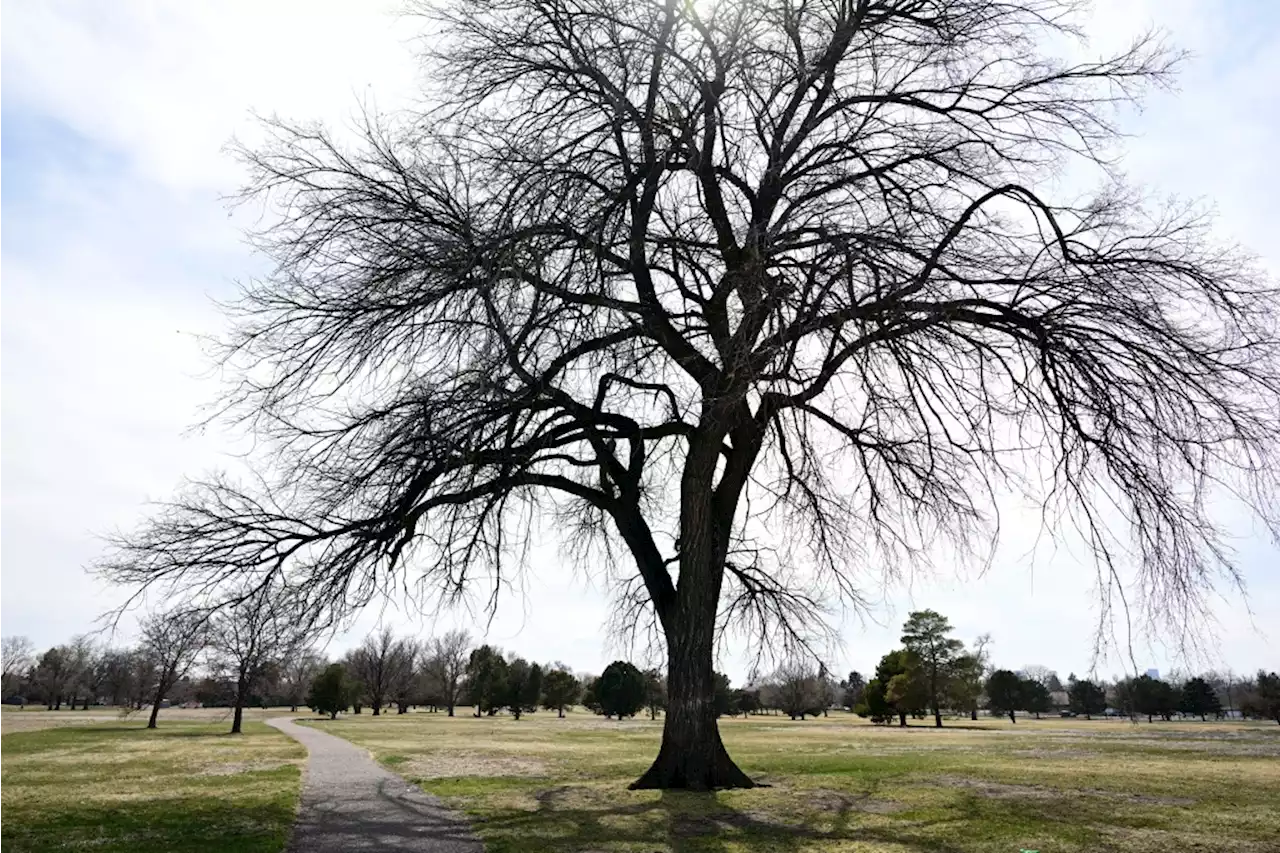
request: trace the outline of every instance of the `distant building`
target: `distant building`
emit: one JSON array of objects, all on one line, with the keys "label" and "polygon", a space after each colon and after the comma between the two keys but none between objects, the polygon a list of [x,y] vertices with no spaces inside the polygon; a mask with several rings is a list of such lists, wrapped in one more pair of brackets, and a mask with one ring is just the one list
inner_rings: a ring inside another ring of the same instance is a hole
[{"label": "distant building", "polygon": [[1151,678],[1155,680],[1159,680],[1159,670],[1154,668],[1146,670],[1146,675]]}]

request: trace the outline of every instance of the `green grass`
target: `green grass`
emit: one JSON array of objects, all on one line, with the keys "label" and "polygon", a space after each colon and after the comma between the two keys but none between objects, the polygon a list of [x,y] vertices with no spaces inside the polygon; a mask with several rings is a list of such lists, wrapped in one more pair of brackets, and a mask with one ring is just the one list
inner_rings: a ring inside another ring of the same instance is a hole
[{"label": "green grass", "polygon": [[371,749],[382,762],[470,815],[488,850],[496,853],[582,851],[717,853],[736,851],[937,851],[941,853],[1044,853],[1206,851],[1257,853],[1280,850],[1280,727],[1226,723],[1133,724],[1115,721],[955,721],[949,728],[877,728],[847,715],[801,722],[769,717],[721,721],[724,740],[741,766],[768,788],[707,794],[626,791],[626,785],[646,768],[660,741],[660,721],[609,722],[580,712],[562,721],[544,712],[519,721],[421,714],[373,718],[367,715],[314,724]]},{"label": "green grass", "polygon": [[0,837],[5,853],[28,851],[93,851],[99,853],[180,853],[184,851],[229,851],[233,853],[280,853],[295,814],[305,750],[287,737],[259,722],[246,723],[243,736],[227,736],[224,724],[171,722],[149,732],[141,721],[14,732],[0,739],[3,753],[2,792],[3,818]]}]

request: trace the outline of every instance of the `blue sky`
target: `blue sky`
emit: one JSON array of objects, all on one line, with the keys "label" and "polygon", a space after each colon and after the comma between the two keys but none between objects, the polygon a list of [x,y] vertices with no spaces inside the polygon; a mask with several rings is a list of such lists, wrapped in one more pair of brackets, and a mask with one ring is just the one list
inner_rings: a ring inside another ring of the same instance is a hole
[{"label": "blue sky", "polygon": [[[415,29],[377,4],[272,3],[180,4],[115,3],[108,15],[94,1],[9,4],[5,10],[0,127],[2,167],[2,364],[3,507],[0,562],[3,634],[26,634],[43,647],[83,631],[120,593],[97,586],[82,570],[101,547],[93,534],[138,521],[145,500],[165,497],[182,476],[216,465],[230,447],[226,436],[185,432],[215,388],[195,336],[219,331],[221,319],[210,303],[260,266],[239,238],[243,219],[229,215],[220,198],[238,185],[237,167],[221,150],[233,134],[252,141],[251,109],[343,124],[363,96],[392,109],[412,94],[416,71],[409,43]],[[1125,128],[1136,134],[1124,167],[1155,190],[1215,200],[1222,229],[1259,253],[1272,273],[1280,272],[1280,168],[1280,11],[1267,2],[1116,1],[1099,4],[1091,25],[1100,51],[1153,22],[1198,56],[1184,69],[1178,94],[1157,96]],[[830,655],[836,667],[868,669],[894,641],[908,609],[930,606],[951,616],[963,640],[989,630],[997,662],[1010,666],[1037,663],[1083,673],[1090,662],[1092,568],[1070,549],[1028,560],[1029,535],[1016,524],[992,568],[983,578],[944,572],[887,592],[871,620],[845,619],[839,627],[845,645]],[[542,660],[562,659],[579,669],[600,669],[616,652],[604,643],[607,602],[601,591],[560,566],[550,539],[538,549],[538,571],[496,619],[488,638]],[[1220,601],[1217,658],[1206,661],[1242,669],[1280,665],[1276,633],[1259,628],[1280,623],[1280,551],[1242,522],[1237,543],[1250,589],[1249,611],[1237,597]],[[460,625],[483,631],[466,613],[434,623],[390,610],[365,614],[352,637],[382,618],[416,632]],[[1157,643],[1138,638],[1136,664],[1167,669],[1178,663]],[[746,672],[742,649],[731,645],[722,664],[737,680]],[[1116,673],[1129,664],[1114,654],[1101,671]]]}]

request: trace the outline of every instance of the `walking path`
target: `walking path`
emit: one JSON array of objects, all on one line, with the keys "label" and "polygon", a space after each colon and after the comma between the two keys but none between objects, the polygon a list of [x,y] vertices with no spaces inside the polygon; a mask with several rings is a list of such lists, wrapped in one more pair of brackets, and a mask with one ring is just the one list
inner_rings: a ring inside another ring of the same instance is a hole
[{"label": "walking path", "polygon": [[367,751],[343,739],[311,727],[300,726],[284,716],[266,722],[303,744],[309,752],[300,809],[288,850],[292,853],[339,853],[368,850],[426,853],[482,853],[483,848],[466,822],[432,796],[375,763]]}]

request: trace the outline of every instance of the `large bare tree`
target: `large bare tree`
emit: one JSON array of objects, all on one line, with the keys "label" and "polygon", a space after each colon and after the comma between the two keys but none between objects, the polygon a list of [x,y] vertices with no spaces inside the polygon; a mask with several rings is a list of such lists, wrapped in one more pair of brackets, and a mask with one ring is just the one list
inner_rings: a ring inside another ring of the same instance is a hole
[{"label": "large bare tree", "polygon": [[309,637],[300,626],[307,624],[288,605],[288,598],[270,586],[250,596],[236,596],[236,603],[217,612],[210,620],[208,638],[211,671],[225,674],[234,683],[233,714],[230,734],[242,733],[243,710],[253,691],[263,687],[271,674],[279,674],[286,660],[306,647]]},{"label": "large bare tree", "polygon": [[270,141],[242,153],[253,176],[245,194],[267,212],[257,243],[276,266],[229,307],[234,328],[221,355],[234,380],[222,412],[253,431],[273,455],[250,483],[222,475],[191,486],[101,564],[115,581],[207,594],[228,583],[285,581],[319,613],[345,612],[389,591],[455,597],[475,588],[494,594],[524,562],[526,536],[535,525],[555,525],[569,551],[613,573],[626,623],[648,617],[666,643],[669,699],[660,754],[637,787],[750,786],[723,747],[714,716],[713,646],[732,625],[780,647],[802,645],[826,601],[860,601],[861,566],[898,573],[945,541],[980,558],[996,528],[996,498],[1009,489],[1043,506],[1049,531],[1078,528],[1093,549],[1107,606],[1132,557],[1138,595],[1162,609],[1193,616],[1207,586],[1233,571],[1213,505],[1220,494],[1242,499],[1273,527],[1280,386],[1277,294],[1240,253],[1215,241],[1196,208],[1150,205],[1121,182],[1114,115],[1150,87],[1167,81],[1178,58],[1148,34],[1115,56],[1075,60],[1074,3],[1052,0],[443,0],[419,7],[431,26],[423,109],[365,120],[358,141],[346,143],[317,126],[269,120]]}]

